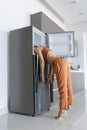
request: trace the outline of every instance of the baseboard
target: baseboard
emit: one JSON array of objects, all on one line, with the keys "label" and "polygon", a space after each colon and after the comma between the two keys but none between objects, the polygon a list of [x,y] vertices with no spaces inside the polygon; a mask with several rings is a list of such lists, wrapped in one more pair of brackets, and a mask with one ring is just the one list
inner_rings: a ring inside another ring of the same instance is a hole
[{"label": "baseboard", "polygon": [[0,115],[2,115],[8,113],[8,108],[6,106],[5,108],[1,108],[0,111]]}]

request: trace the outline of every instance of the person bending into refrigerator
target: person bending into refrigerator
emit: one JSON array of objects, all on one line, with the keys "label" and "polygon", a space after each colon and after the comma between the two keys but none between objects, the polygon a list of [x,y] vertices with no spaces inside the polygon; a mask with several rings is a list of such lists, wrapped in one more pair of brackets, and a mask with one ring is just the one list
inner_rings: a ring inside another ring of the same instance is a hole
[{"label": "person bending into refrigerator", "polygon": [[68,61],[63,58],[61,58],[55,55],[55,53],[50,49],[44,46],[34,46],[34,52],[39,56],[40,60],[40,79],[42,83],[45,83],[44,74],[44,69],[45,61],[46,61],[50,64],[51,68],[50,70],[50,74],[48,78],[47,82],[50,83],[53,81],[54,77],[54,72],[56,76],[57,83],[59,94],[59,100],[60,98],[59,105],[59,111],[57,115],[56,117],[55,115],[55,119],[59,119],[64,116],[67,111],[71,107],[72,103],[72,100],[73,94],[71,82],[70,75],[70,67]]}]

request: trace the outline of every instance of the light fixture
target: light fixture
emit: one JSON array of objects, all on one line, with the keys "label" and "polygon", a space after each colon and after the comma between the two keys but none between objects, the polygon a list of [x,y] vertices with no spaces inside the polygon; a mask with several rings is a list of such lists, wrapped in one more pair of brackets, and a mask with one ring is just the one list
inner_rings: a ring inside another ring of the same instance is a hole
[{"label": "light fixture", "polygon": [[79,0],[72,0],[71,4],[72,3],[75,4],[81,1]]},{"label": "light fixture", "polygon": [[79,13],[80,16],[84,15],[84,13],[80,12],[82,13]]}]

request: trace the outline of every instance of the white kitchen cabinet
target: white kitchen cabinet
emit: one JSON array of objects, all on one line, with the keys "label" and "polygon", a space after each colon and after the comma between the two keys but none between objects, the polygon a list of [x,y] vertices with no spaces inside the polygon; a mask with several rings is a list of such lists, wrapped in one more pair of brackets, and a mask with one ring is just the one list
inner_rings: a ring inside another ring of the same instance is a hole
[{"label": "white kitchen cabinet", "polygon": [[81,71],[72,70],[71,73],[71,80],[72,84],[73,92],[74,95],[84,91],[85,90],[84,81],[84,73],[85,72]]}]

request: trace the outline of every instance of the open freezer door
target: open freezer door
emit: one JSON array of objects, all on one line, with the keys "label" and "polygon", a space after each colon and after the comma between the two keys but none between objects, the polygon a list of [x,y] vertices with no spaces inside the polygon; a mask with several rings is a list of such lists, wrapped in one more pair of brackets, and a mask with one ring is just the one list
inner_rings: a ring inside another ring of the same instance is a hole
[{"label": "open freezer door", "polygon": [[71,57],[75,56],[75,52],[74,39],[74,32],[72,31],[70,32],[56,33],[51,33],[47,34],[47,43],[50,49],[52,49],[52,50],[57,56],[62,57]]}]

